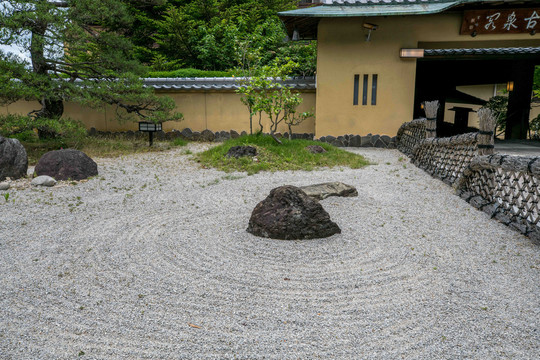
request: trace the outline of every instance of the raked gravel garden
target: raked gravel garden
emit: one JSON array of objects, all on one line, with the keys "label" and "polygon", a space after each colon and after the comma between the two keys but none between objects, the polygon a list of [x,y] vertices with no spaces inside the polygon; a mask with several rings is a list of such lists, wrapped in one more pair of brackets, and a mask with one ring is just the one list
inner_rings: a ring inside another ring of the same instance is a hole
[{"label": "raked gravel garden", "polygon": [[[100,175],[83,182],[61,182],[51,188],[29,186],[29,180],[17,180],[9,190],[0,193],[0,359],[540,359],[540,245],[497,222],[456,196],[453,189],[409,163],[397,150],[351,149],[375,163],[360,169],[340,167],[310,171],[261,172],[252,175],[201,168],[192,156],[210,145],[192,143],[186,147],[163,152],[136,154],[113,159],[96,158]],[[300,186],[338,180],[357,187],[359,197],[325,199],[320,202],[343,232],[324,239],[289,241],[260,238],[245,232],[252,209],[274,188],[285,184]]]}]

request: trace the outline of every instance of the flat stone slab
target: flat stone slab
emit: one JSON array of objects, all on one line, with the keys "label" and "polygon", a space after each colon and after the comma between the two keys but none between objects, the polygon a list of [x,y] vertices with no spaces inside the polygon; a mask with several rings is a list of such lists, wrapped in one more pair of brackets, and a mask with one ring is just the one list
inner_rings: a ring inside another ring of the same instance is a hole
[{"label": "flat stone slab", "polygon": [[358,196],[358,192],[353,186],[345,184],[341,182],[329,182],[327,183],[323,183],[300,187],[307,195],[315,199],[321,200],[331,196],[350,197]]},{"label": "flat stone slab", "polygon": [[8,190],[10,188],[10,184],[7,182],[0,182],[0,191],[4,190]]}]

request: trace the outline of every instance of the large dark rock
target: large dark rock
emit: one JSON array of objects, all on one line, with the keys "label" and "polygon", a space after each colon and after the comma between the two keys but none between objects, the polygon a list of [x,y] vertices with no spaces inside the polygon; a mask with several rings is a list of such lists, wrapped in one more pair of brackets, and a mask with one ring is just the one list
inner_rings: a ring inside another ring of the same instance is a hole
[{"label": "large dark rock", "polygon": [[353,135],[355,136],[351,136],[349,140],[349,146],[352,147],[360,147],[361,145],[361,137],[358,135]]},{"label": "large dark rock", "polygon": [[92,159],[82,152],[74,149],[63,149],[49,152],[43,155],[38,162],[35,168],[35,172],[38,176],[47,175],[52,177],[57,180],[81,180],[89,177],[98,175],[97,165]]},{"label": "large dark rock", "polygon": [[213,142],[215,139],[215,134],[211,131],[207,129],[205,130],[203,130],[200,135],[200,140],[202,141],[209,142]]},{"label": "large dark rock", "polygon": [[181,133],[182,137],[187,140],[191,140],[193,135],[193,133],[191,129],[190,128],[186,128],[181,131]]},{"label": "large dark rock", "polygon": [[251,157],[256,156],[257,154],[256,148],[251,146],[234,146],[229,149],[229,150],[226,155],[226,157],[231,157],[238,158],[246,156]]},{"label": "large dark rock", "polygon": [[13,179],[17,179],[27,175],[28,163],[28,157],[25,149],[17,139],[5,138],[0,135],[0,180],[4,180],[7,176]]},{"label": "large dark rock", "polygon": [[324,238],[342,232],[337,224],[331,221],[329,214],[322,207],[319,202],[309,197],[300,188],[292,186],[282,186],[272,190],[267,198],[258,204],[253,211],[248,226],[247,231],[257,236],[278,239],[288,240],[303,239]]}]

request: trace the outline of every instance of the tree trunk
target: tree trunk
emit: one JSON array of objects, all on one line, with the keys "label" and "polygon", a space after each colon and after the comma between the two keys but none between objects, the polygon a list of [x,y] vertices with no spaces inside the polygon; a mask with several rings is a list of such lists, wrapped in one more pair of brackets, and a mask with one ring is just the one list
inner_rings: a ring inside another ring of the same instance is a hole
[{"label": "tree trunk", "polygon": [[[32,27],[31,44],[30,49],[33,72],[39,74],[46,75],[50,68],[45,57],[45,40],[44,36],[47,30],[48,24],[44,22],[38,22]],[[41,109],[32,113],[36,119],[60,119],[64,111],[63,101],[55,94],[55,90],[54,88],[40,100]],[[54,130],[45,126],[38,126],[38,134],[39,138],[53,138],[58,135]]]}]

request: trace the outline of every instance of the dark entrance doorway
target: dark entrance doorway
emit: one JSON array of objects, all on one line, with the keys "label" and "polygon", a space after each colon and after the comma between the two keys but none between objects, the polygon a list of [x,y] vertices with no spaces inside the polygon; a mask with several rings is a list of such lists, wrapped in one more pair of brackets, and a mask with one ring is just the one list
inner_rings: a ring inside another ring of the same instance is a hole
[{"label": "dark entrance doorway", "polygon": [[417,60],[416,86],[415,93],[414,114],[415,118],[425,116],[420,104],[425,101],[437,100],[441,103],[437,120],[437,137],[449,136],[468,131],[463,125],[464,110],[459,110],[460,122],[461,126],[455,126],[444,122],[444,105],[448,102],[455,102],[461,104],[468,104],[483,105],[483,100],[455,90],[457,86],[499,84],[513,82],[513,89],[509,94],[505,139],[523,139],[527,137],[534,72],[535,65],[540,64],[540,47],[525,48],[449,49],[435,49],[425,50],[425,57]]}]

